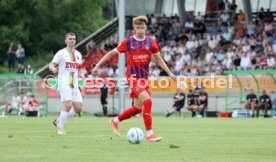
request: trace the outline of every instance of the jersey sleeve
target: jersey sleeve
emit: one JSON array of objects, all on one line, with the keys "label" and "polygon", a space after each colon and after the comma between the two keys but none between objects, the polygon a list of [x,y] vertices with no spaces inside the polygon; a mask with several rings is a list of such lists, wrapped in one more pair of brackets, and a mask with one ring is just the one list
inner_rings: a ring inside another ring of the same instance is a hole
[{"label": "jersey sleeve", "polygon": [[52,61],[53,62],[57,64],[61,63],[60,62],[60,57],[61,59],[60,52],[57,52],[54,57]]},{"label": "jersey sleeve", "polygon": [[159,47],[156,41],[154,40],[152,40],[152,46],[151,50],[152,54],[156,54],[159,53],[160,49],[159,51]]},{"label": "jersey sleeve", "polygon": [[127,43],[125,38],[115,49],[118,53],[125,53],[127,48]]},{"label": "jersey sleeve", "polygon": [[80,52],[79,55],[79,62],[77,63],[82,64],[82,56]]}]

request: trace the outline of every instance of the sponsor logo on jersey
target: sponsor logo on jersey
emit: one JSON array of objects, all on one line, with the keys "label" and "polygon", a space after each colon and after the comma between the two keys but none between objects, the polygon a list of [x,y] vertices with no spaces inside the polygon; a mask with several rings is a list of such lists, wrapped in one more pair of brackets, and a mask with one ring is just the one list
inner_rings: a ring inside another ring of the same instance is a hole
[{"label": "sponsor logo on jersey", "polygon": [[66,64],[65,68],[68,69],[78,69],[79,64],[77,63],[70,62],[66,62]]},{"label": "sponsor logo on jersey", "polygon": [[141,54],[139,55],[135,55],[131,56],[133,57],[133,60],[134,62],[147,61],[148,55],[146,54]]}]

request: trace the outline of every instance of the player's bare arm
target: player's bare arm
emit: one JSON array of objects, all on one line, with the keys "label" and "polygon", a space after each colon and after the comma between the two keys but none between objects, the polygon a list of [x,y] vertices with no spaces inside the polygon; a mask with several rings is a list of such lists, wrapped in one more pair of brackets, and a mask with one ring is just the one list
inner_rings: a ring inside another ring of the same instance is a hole
[{"label": "player's bare arm", "polygon": [[153,54],[154,57],[159,66],[166,72],[169,76],[170,77],[175,81],[176,81],[176,76],[171,72],[166,64],[160,55],[160,53],[155,53],[157,54]]},{"label": "player's bare arm", "polygon": [[50,71],[51,71],[55,74],[58,72],[57,65],[59,65],[53,62],[51,62],[49,66]]},{"label": "player's bare arm", "polygon": [[96,65],[93,69],[92,72],[92,74],[96,74],[96,73],[98,70],[98,68],[111,58],[115,55],[119,53],[115,50],[112,50],[108,52]]}]

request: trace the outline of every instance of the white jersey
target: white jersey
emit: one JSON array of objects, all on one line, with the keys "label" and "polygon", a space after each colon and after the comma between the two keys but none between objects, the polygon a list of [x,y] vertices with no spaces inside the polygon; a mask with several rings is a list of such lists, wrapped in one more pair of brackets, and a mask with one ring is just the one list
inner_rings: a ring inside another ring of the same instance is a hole
[{"label": "white jersey", "polygon": [[20,96],[13,96],[12,98],[11,105],[12,107],[17,108],[21,99],[20,100]]},{"label": "white jersey", "polygon": [[58,89],[71,88],[73,89],[78,88],[78,71],[79,65],[83,64],[82,63],[82,56],[80,52],[76,50],[72,51],[74,52],[68,52],[70,51],[66,48],[59,50],[55,55],[52,61],[53,62],[57,64],[58,64]]}]

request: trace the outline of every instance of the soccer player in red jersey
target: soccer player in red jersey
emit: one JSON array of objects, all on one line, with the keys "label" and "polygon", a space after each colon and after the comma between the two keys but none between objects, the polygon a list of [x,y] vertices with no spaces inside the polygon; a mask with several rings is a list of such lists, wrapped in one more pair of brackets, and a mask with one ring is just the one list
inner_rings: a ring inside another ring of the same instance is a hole
[{"label": "soccer player in red jersey", "polygon": [[133,19],[134,29],[135,34],[134,35],[124,39],[117,47],[106,54],[97,64],[93,69],[92,72],[94,74],[98,71],[99,67],[115,55],[119,53],[125,53],[127,58],[127,62],[126,75],[128,83],[131,89],[130,97],[134,99],[134,106],[131,107],[125,110],[123,113],[116,117],[111,119],[110,122],[113,127],[114,133],[119,136],[120,134],[118,126],[119,123],[132,117],[142,112],[145,126],[147,134],[147,141],[159,141],[163,138],[154,134],[152,128],[152,118],[151,114],[152,102],[148,86],[149,64],[151,60],[152,54],[159,65],[172,79],[176,81],[176,77],[169,69],[164,61],[160,55],[159,48],[157,44],[154,39],[150,37],[145,35],[147,28],[148,19],[144,16],[138,16]]}]

